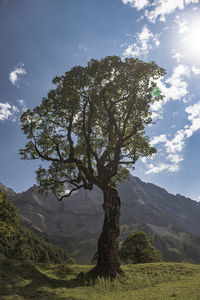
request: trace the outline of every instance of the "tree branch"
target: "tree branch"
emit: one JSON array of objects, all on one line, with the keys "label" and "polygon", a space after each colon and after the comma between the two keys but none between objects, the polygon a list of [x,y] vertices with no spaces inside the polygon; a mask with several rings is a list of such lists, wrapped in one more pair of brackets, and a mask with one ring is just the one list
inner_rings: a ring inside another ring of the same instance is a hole
[{"label": "tree branch", "polygon": [[106,111],[109,118],[110,124],[107,125],[113,125],[117,134],[120,139],[121,137],[121,133],[117,125],[116,119],[115,119],[113,111],[112,112],[111,107],[113,107],[113,104],[111,100],[112,105],[109,107],[108,107],[105,97],[105,89],[103,89],[102,95],[104,107]]},{"label": "tree branch", "polygon": [[134,160],[130,161],[119,161],[119,164],[129,165],[130,164],[135,164],[136,161]]},{"label": "tree branch", "polygon": [[75,188],[71,189],[69,193],[64,195],[59,198],[58,197],[58,201],[60,201],[64,198],[66,198],[70,196],[73,192],[78,190],[82,188],[83,186],[84,188],[84,185],[80,185],[82,186],[79,186]]},{"label": "tree branch", "polygon": [[[92,130],[91,127],[91,122],[93,111],[93,107],[92,102],[88,100],[88,101],[85,102],[83,108],[83,122],[82,126],[84,138],[87,146],[87,159],[89,168],[91,173],[93,174],[94,171],[91,164],[91,159],[90,154],[92,154],[97,162],[99,161],[99,158],[96,152],[92,149],[91,142],[90,138]],[[89,113],[88,117],[87,130],[86,129],[86,108],[88,104],[89,102]]]}]

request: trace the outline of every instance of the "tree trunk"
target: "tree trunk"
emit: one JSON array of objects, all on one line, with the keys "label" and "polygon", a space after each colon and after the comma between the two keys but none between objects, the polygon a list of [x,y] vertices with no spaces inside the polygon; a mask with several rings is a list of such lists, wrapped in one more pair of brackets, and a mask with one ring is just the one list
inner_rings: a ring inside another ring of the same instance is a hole
[{"label": "tree trunk", "polygon": [[120,213],[120,199],[115,184],[112,183],[112,186],[108,186],[103,190],[104,200],[103,208],[105,213],[103,228],[102,232],[98,241],[98,259],[96,268],[96,272],[98,276],[103,277],[111,277],[113,278],[119,276],[122,271],[120,268],[120,264],[118,244],[118,238],[120,231],[119,223]]}]

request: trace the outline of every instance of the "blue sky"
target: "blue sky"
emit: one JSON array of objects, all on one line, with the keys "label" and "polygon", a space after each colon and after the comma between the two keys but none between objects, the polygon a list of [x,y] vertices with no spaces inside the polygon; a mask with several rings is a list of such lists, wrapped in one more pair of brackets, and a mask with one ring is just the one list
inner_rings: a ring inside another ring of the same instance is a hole
[{"label": "blue sky", "polygon": [[91,58],[99,59],[109,55],[118,55],[122,57],[136,57],[145,61],[154,61],[161,67],[166,69],[167,75],[158,82],[159,88],[166,97],[162,102],[158,102],[151,107],[155,124],[146,129],[151,141],[158,151],[151,159],[141,159],[136,164],[135,175],[147,182],[151,182],[160,186],[175,194],[179,193],[195,200],[200,200],[200,157],[199,153],[200,145],[200,2],[195,0],[66,0],[0,0],[0,152],[0,182],[12,188],[18,192],[25,190],[35,183],[35,171],[39,162],[20,160],[18,152],[25,144],[26,140],[21,131],[19,120],[20,114],[27,108],[32,108],[38,105],[51,87],[51,80],[57,75],[61,75],[75,65],[86,65]]}]

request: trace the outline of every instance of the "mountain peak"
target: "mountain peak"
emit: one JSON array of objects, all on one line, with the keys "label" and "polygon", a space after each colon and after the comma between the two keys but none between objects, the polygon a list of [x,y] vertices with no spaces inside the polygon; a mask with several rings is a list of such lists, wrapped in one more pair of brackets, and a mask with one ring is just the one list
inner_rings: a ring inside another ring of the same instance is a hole
[{"label": "mountain peak", "polygon": [[1,183],[0,182],[0,187],[4,189],[8,195],[8,197],[12,197],[17,195],[12,189],[6,186]]}]

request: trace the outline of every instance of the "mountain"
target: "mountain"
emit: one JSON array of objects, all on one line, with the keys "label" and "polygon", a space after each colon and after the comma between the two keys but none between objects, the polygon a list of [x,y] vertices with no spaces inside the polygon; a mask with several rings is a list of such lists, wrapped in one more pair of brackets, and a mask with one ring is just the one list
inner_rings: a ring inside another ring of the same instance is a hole
[{"label": "mountain", "polygon": [[[143,229],[153,240],[164,253],[166,258],[175,260],[184,258],[183,248],[187,252],[186,259],[190,259],[194,247],[196,250],[196,257],[200,260],[200,204],[190,199],[180,195],[172,195],[165,190],[153,184],[143,182],[137,177],[130,176],[130,179],[118,185],[118,189],[121,200],[121,240],[125,238],[133,230],[139,230]],[[82,190],[59,202],[51,195],[45,197],[39,193],[37,186],[33,186],[25,192],[18,194],[9,191],[9,198],[18,209],[20,214],[29,225],[34,227],[45,235],[47,235],[49,240],[54,242],[65,248],[75,254],[75,258],[81,261],[87,260],[94,253],[97,239],[101,231],[103,223],[102,193],[96,186],[92,191]],[[176,247],[180,248],[177,255]],[[176,249],[171,253],[172,248]]]}]

